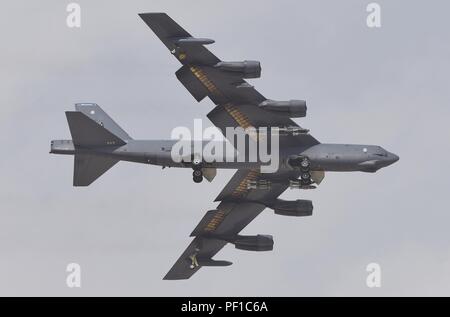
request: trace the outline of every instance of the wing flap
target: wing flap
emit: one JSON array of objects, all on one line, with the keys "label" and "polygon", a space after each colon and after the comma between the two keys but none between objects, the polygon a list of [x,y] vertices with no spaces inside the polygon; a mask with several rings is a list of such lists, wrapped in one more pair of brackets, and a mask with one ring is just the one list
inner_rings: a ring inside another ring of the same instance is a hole
[{"label": "wing flap", "polygon": [[194,76],[189,67],[185,65],[179,69],[176,73],[176,77],[198,102],[202,100],[208,95],[208,91],[202,83]]},{"label": "wing flap", "polygon": [[208,210],[199,223],[190,235],[192,237],[201,235],[204,233],[204,229],[214,218],[214,217],[218,211],[219,210],[210,210],[209,212]]},{"label": "wing flap", "polygon": [[234,200],[238,200],[244,198],[248,191],[247,184],[249,181],[253,181],[257,179],[260,173],[256,170],[238,170],[220,193],[216,198],[215,201]]}]

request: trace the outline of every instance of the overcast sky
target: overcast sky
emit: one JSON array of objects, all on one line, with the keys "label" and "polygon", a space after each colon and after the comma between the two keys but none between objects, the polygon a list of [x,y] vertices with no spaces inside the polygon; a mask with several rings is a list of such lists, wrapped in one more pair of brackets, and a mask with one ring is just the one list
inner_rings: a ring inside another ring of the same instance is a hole
[{"label": "overcast sky", "polygon": [[[77,1],[81,6],[81,29],[66,27],[66,6],[70,1],[21,1],[2,3],[0,66],[0,137],[2,163],[0,167],[0,295],[93,295],[212,296],[395,295],[450,295],[450,247],[448,192],[449,188],[450,50],[449,1],[377,1],[381,6],[382,28],[368,29],[366,6],[370,1],[167,1]],[[307,99],[309,116],[298,121],[322,142],[377,144],[399,155],[399,162],[374,174],[360,173],[328,173],[319,188],[313,191],[289,190],[282,195],[283,199],[312,198],[315,207],[313,217],[295,218],[276,216],[270,209],[264,212],[244,230],[244,234],[273,234],[275,243],[273,252],[246,252],[228,245],[215,258],[235,262],[228,268],[204,268],[187,281],[162,281],[163,277],[191,240],[188,236],[206,211],[215,208],[213,200],[233,174],[231,170],[220,171],[213,183],[194,184],[189,169],[171,169],[121,162],[87,188],[72,188],[73,157],[48,155],[50,139],[70,139],[64,111],[73,109],[75,102],[96,102],[135,139],[169,139],[172,128],[179,126],[193,127],[193,118],[205,118],[214,105],[208,99],[198,104],[178,81],[173,73],[181,66],[137,15],[144,12],[166,12],[193,35],[217,40],[209,48],[222,60],[261,60],[262,77],[251,81],[264,96],[273,99]],[[72,262],[80,263],[82,272],[82,287],[74,290],[66,286],[66,265]],[[382,288],[366,287],[366,265],[371,262],[380,263],[382,271]]]}]

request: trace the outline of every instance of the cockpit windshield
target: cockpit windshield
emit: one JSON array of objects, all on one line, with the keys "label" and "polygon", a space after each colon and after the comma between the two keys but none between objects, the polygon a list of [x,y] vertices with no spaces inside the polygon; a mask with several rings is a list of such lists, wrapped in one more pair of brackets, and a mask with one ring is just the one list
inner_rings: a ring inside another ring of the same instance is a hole
[{"label": "cockpit windshield", "polygon": [[386,150],[385,150],[381,147],[376,147],[374,152],[374,156],[375,155],[383,157],[387,157],[387,155],[388,155]]}]

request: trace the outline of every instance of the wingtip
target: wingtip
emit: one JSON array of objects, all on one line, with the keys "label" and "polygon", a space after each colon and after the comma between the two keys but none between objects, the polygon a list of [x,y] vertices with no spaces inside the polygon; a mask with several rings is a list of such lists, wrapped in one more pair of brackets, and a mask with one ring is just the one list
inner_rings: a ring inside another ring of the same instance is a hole
[{"label": "wingtip", "polygon": [[188,278],[180,277],[172,277],[168,276],[168,274],[165,276],[164,276],[162,280],[185,280]]}]

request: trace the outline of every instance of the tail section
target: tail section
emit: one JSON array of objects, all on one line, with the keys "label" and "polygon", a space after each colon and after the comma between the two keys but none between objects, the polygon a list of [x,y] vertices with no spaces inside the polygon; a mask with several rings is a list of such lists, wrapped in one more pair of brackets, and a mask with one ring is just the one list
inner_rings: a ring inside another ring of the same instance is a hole
[{"label": "tail section", "polygon": [[68,111],[66,114],[73,142],[75,146],[89,147],[96,146],[107,146],[114,145],[118,146],[126,144],[125,140],[129,140],[132,138],[118,125],[96,104],[76,104],[76,111]]},{"label": "tail section", "polygon": [[82,113],[92,120],[98,123],[107,130],[119,138],[123,140],[131,140],[132,138],[113,120],[96,104],[92,103],[79,103],[75,105],[75,110]]},{"label": "tail section", "polygon": [[[124,145],[132,138],[116,123],[96,104],[86,104],[76,104],[76,111],[71,111],[65,112],[72,137],[72,145],[71,150],[67,154],[75,154],[74,161],[74,167],[73,186],[88,186],[119,161],[109,155],[109,151],[104,150],[108,147],[115,147]],[[63,150],[54,148],[60,145],[54,141],[52,143],[52,153],[60,153],[65,154]],[[101,148],[103,151],[96,151],[96,148]]]}]

